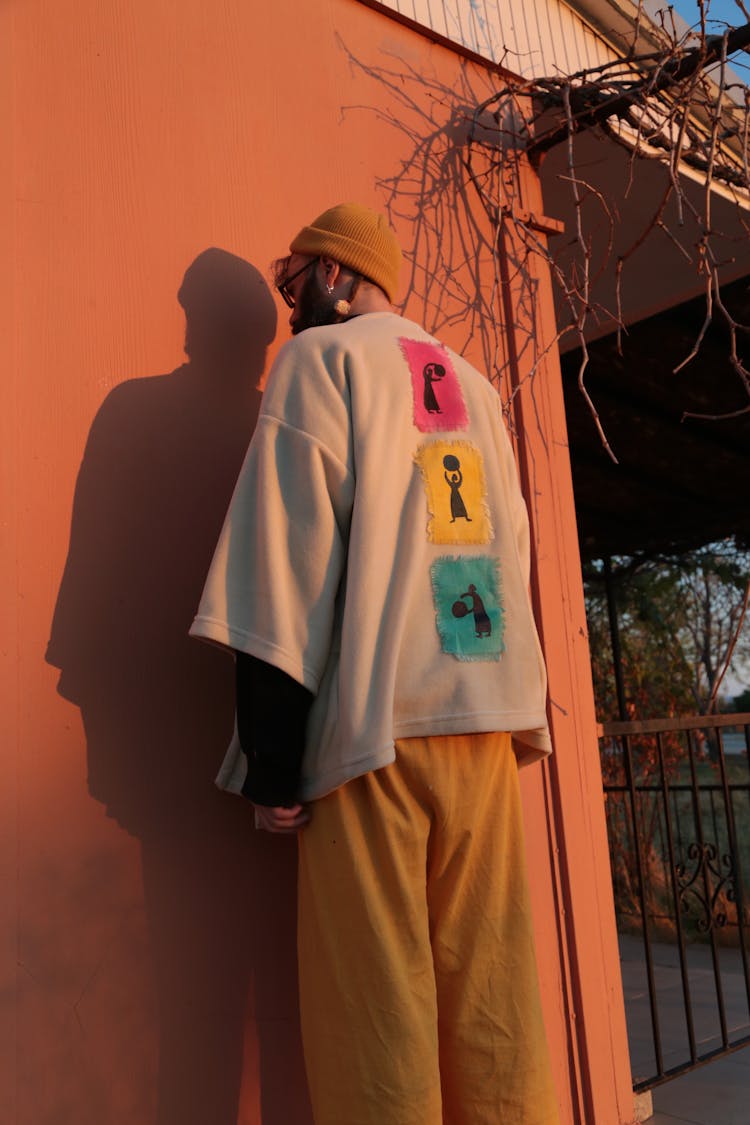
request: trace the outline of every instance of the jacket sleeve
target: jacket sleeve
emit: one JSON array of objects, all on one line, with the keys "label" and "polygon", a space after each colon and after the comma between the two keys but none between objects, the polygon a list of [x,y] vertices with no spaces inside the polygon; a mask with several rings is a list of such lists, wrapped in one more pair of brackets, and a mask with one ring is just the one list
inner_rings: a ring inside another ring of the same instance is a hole
[{"label": "jacket sleeve", "polygon": [[239,651],[236,657],[236,714],[239,739],[248,763],[247,775],[242,788],[242,794],[256,804],[271,806],[290,806],[297,801],[302,757],[304,749],[306,721],[313,698],[310,692],[279,669]]},{"label": "jacket sleeve", "polygon": [[328,363],[310,346],[285,349],[269,379],[262,411],[229,509],[191,633],[255,657],[279,669],[316,694],[328,659],[338,594],[345,566],[354,490],[354,472],[349,450],[350,434],[348,405],[342,380],[331,376]]}]

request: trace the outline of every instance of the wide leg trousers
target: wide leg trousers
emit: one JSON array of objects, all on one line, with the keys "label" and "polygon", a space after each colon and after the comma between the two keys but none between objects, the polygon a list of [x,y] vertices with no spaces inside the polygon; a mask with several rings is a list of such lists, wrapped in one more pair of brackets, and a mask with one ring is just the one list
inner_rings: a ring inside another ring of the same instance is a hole
[{"label": "wide leg trousers", "polygon": [[311,822],[300,834],[298,939],[303,1043],[315,1125],[557,1125],[558,1117],[541,1012],[526,877],[517,765],[508,734],[477,734],[399,740],[396,763],[351,781],[313,804]]}]

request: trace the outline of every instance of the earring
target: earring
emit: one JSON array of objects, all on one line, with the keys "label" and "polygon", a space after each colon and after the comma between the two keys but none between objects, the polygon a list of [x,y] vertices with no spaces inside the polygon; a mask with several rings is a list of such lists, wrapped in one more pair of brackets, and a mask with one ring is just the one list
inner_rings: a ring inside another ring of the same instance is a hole
[{"label": "earring", "polygon": [[329,296],[333,293],[334,287],[330,285],[326,284],[326,290]]}]

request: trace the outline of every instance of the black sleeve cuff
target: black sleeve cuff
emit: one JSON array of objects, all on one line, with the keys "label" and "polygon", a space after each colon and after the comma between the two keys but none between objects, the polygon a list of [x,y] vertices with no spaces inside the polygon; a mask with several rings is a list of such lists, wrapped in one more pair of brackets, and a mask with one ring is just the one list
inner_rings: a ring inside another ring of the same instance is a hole
[{"label": "black sleeve cuff", "polygon": [[270,806],[291,806],[297,802],[307,719],[314,696],[308,690],[281,670],[245,653],[236,652],[237,721],[240,743],[248,761],[248,773],[241,793],[255,804]]}]

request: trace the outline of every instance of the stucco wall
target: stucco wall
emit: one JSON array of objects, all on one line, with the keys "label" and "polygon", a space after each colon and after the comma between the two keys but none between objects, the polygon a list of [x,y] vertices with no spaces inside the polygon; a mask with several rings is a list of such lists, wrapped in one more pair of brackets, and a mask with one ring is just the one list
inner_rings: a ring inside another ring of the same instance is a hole
[{"label": "stucco wall", "polygon": [[[4,930],[3,1021],[19,1047],[0,1054],[18,1125],[256,1125],[304,1125],[309,1121],[299,1046],[294,988],[294,842],[254,833],[247,806],[212,789],[232,719],[232,666],[224,654],[186,639],[186,632],[258,404],[257,381],[285,332],[285,309],[266,288],[267,266],[301,224],[333,202],[353,198],[380,207],[426,136],[443,137],[439,101],[487,90],[487,75],[354,0],[127,3],[123,0],[16,0],[3,8],[1,134],[13,173],[0,238],[15,266],[15,291],[1,302],[14,357],[1,421],[6,523],[3,534],[3,746]],[[571,1006],[547,774],[524,780],[542,982],[564,1121],[577,1120]],[[481,365],[487,348],[462,317],[445,320],[457,298],[446,291],[441,315],[417,272],[405,279],[406,311],[439,327],[445,339]],[[397,183],[393,222],[428,274],[436,246],[414,240],[414,184]],[[469,288],[482,268],[459,241],[442,250]],[[623,1081],[623,1027],[615,1021],[604,1064]],[[574,526],[563,532],[566,573],[577,581]],[[399,93],[407,73],[416,84],[408,105]],[[187,315],[190,357],[183,353]]]}]

